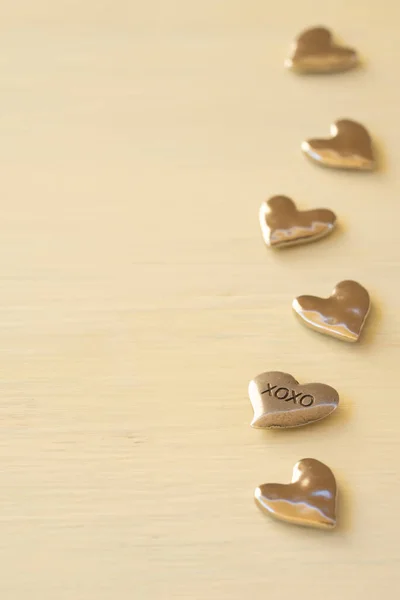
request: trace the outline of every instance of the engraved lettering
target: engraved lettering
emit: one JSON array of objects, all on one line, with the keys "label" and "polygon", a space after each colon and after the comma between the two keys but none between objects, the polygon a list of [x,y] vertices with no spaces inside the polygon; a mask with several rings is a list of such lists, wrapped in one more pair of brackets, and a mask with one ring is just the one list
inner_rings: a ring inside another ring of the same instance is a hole
[{"label": "engraved lettering", "polygon": [[[275,396],[279,399],[285,400],[287,397],[289,393],[289,389],[284,387],[280,387],[275,393]],[[278,395],[279,392],[283,391],[284,391],[284,395]]]},{"label": "engraved lettering", "polygon": [[288,402],[292,399],[295,404],[297,403],[297,399],[302,393],[301,391],[296,394],[294,390],[292,390],[291,393],[292,394],[288,399],[287,397],[286,402]]},{"label": "engraved lettering", "polygon": [[[300,403],[301,405],[306,407],[311,406],[314,402],[314,397],[311,395],[303,395],[301,399],[300,398]],[[311,400],[306,403],[303,401],[307,398],[308,398]]]},{"label": "engraved lettering", "polygon": [[314,397],[309,394],[302,395],[301,391],[297,393],[293,390],[289,390],[289,389],[285,387],[281,387],[277,388],[277,384],[272,386],[270,383],[267,383],[267,388],[261,392],[261,395],[268,393],[271,397],[274,396],[279,399],[287,402],[292,401],[296,404],[299,403],[305,407],[311,406],[314,402]]},{"label": "engraved lettering", "polygon": [[268,382],[267,385],[267,389],[261,392],[261,394],[268,393],[269,393],[270,396],[272,396],[272,393],[271,393],[277,386],[275,385],[271,387],[271,386]]}]

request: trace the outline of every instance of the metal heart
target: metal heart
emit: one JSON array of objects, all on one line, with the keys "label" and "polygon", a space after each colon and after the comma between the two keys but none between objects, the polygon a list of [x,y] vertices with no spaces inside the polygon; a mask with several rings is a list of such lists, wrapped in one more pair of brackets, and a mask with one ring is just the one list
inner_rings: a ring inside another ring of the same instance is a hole
[{"label": "metal heart", "polygon": [[334,168],[360,170],[372,170],[375,166],[375,162],[373,154],[371,138],[364,126],[352,120],[346,119],[341,119],[331,125],[331,133],[332,137],[327,139],[312,139],[302,142],[301,149],[309,158],[321,165]]},{"label": "metal heart", "polygon": [[255,428],[287,428],[301,426],[320,420],[332,413],[337,408],[339,401],[339,395],[335,389],[325,384],[313,383],[302,385],[291,375],[283,372],[267,372],[257,376],[250,382],[248,391],[254,414],[251,426]]},{"label": "metal heart", "polygon": [[326,209],[316,209],[305,211],[299,211],[292,200],[285,196],[275,196],[262,204],[259,214],[260,223],[263,237],[265,242],[269,247],[280,248],[315,241],[331,232],[335,226],[336,218],[335,214],[331,211]]},{"label": "metal heart", "polygon": [[350,69],[357,65],[358,59],[356,51],[350,48],[337,45],[333,41],[331,32],[327,29],[323,27],[315,27],[305,31],[296,39],[290,57],[285,60],[285,67],[301,73],[329,73],[343,71]]},{"label": "metal heart", "polygon": [[370,298],[366,289],[357,282],[349,280],[338,283],[329,298],[321,298],[314,296],[305,295],[295,298],[292,305],[294,311],[306,325],[318,331],[345,341],[354,342],[358,340],[370,309]]},{"label": "metal heart", "polygon": [[258,506],[270,515],[278,519],[299,525],[328,529],[332,529],[336,524],[336,510],[337,488],[335,478],[331,470],[318,460],[308,458],[300,460],[294,467],[291,484],[264,484],[255,489],[255,499]]}]

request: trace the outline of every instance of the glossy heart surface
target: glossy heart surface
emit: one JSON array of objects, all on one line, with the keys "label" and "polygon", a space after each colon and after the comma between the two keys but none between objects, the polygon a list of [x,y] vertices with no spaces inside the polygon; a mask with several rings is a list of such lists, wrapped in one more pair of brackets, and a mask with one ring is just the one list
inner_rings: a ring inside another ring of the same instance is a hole
[{"label": "glossy heart surface", "polygon": [[298,317],[308,326],[318,331],[345,341],[356,342],[359,338],[370,309],[370,298],[366,289],[355,281],[348,280],[338,283],[329,298],[324,298],[308,295],[300,296],[294,299],[292,306]]},{"label": "glossy heart surface", "polygon": [[336,508],[337,488],[335,478],[331,470],[321,462],[314,459],[309,458],[300,460],[294,467],[291,484],[268,483],[260,486],[255,490],[255,501],[263,511],[278,519],[299,525],[328,529],[332,529],[336,524]]},{"label": "glossy heart surface", "polygon": [[336,222],[336,215],[330,210],[324,208],[303,211],[299,211],[292,199],[285,196],[274,196],[262,204],[259,214],[260,225],[264,241],[268,247],[275,248],[281,248],[315,241],[328,234],[333,230]]},{"label": "glossy heart surface", "polygon": [[290,69],[302,73],[332,73],[349,70],[357,65],[358,61],[357,53],[354,49],[338,45],[333,40],[332,34],[329,29],[322,27],[314,27],[307,30],[300,34],[293,45],[291,55],[285,60],[285,66]]},{"label": "glossy heart surface", "polygon": [[331,138],[311,139],[303,142],[301,146],[303,152],[312,160],[320,165],[335,168],[353,170],[371,170],[375,168],[375,161],[372,148],[372,143],[370,135],[364,126],[357,122],[349,119],[341,119],[331,125]]}]

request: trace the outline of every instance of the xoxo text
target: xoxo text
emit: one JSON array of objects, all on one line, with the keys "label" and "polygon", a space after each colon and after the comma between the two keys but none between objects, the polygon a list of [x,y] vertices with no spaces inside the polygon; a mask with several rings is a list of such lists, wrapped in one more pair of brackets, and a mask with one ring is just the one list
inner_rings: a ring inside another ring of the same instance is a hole
[{"label": "xoxo text", "polygon": [[289,389],[285,387],[281,387],[277,388],[277,385],[271,386],[269,383],[267,389],[260,393],[263,394],[268,393],[271,397],[274,396],[278,399],[283,400],[287,402],[292,401],[296,404],[298,403],[305,407],[311,406],[314,402],[314,397],[309,394],[304,394],[301,391],[297,393],[293,390],[289,390]]}]

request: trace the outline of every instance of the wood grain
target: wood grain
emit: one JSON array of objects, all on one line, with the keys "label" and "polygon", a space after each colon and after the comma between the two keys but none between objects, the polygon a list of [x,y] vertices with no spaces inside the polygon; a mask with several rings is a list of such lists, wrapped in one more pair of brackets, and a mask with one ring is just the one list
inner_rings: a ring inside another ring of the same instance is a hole
[{"label": "wood grain", "polygon": [[[218,600],[316,598],[327,600],[398,596],[399,582],[400,407],[398,402],[400,329],[399,296],[400,142],[398,132],[400,85],[398,29],[400,5],[393,1],[314,3],[220,0],[79,1],[22,0],[0,4],[1,143],[0,360],[1,567],[0,594],[4,600],[166,600],[177,599]],[[339,528],[331,533],[309,531],[274,522],[257,511],[252,492],[260,483],[289,481],[296,460],[315,457],[333,468],[340,489]],[[301,381],[320,381],[335,387],[342,401],[336,415],[308,429],[284,432],[255,431],[248,426],[253,415],[247,396],[248,380],[264,370],[288,371]],[[373,308],[361,344],[349,346],[301,327],[291,313],[291,300],[299,294],[328,295],[338,280],[358,279],[371,293]],[[260,202],[277,193],[293,197],[300,210],[324,205],[338,214],[339,230],[319,243],[276,253],[264,248],[257,218]],[[299,152],[302,139],[327,135],[333,119],[351,117],[368,126],[379,154],[380,170],[375,174],[331,172],[310,164]],[[365,68],[334,77],[304,78],[283,71],[282,64],[291,41],[305,26],[328,24],[365,57]]]}]

